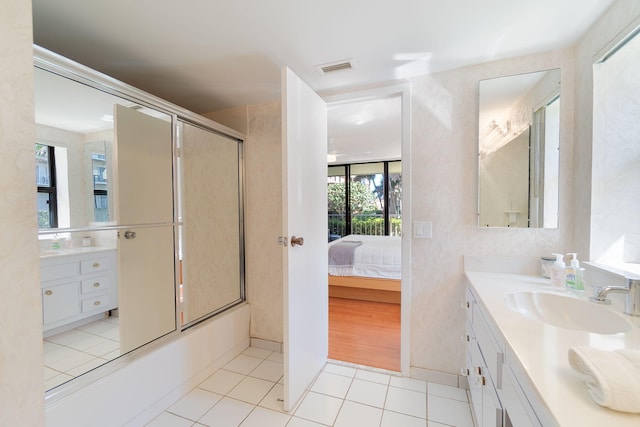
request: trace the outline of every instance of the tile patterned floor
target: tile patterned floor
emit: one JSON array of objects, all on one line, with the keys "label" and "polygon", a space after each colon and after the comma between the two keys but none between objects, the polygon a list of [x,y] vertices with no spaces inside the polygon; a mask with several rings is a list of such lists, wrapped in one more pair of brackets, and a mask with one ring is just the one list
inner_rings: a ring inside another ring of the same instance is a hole
[{"label": "tile patterned floor", "polygon": [[443,427],[447,426],[464,427],[473,427],[467,395],[465,390],[387,374],[382,372],[365,370],[332,363],[327,364],[297,407],[289,414],[284,412],[281,400],[283,392],[282,376],[283,370],[282,354],[251,347],[219,370],[149,423],[147,427],[308,427],[328,426],[343,427]]},{"label": "tile patterned floor", "polygon": [[51,389],[120,355],[118,317],[107,317],[102,319],[50,337],[44,339],[43,343],[44,349],[44,367],[45,389]]}]

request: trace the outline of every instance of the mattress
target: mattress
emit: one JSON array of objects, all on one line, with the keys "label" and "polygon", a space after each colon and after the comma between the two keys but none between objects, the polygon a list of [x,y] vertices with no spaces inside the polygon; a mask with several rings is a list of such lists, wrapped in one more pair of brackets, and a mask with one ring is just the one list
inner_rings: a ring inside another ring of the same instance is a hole
[{"label": "mattress", "polygon": [[331,256],[329,266],[329,274],[339,276],[355,276],[379,278],[397,279],[401,279],[401,237],[397,236],[379,236],[349,235],[329,243],[329,247],[347,241],[361,241],[362,245],[357,246],[353,255],[353,260],[352,265],[344,266],[331,265]]}]

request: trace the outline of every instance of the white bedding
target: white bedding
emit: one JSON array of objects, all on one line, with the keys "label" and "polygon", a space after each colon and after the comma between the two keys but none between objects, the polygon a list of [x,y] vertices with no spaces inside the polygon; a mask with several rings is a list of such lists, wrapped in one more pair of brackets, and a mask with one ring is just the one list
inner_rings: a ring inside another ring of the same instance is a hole
[{"label": "white bedding", "polygon": [[338,276],[356,276],[380,278],[401,279],[401,237],[395,236],[379,236],[349,235],[329,243],[329,246],[345,241],[361,241],[363,244],[357,247],[354,254],[353,265],[348,268],[343,266],[335,267],[329,264],[329,274]]}]

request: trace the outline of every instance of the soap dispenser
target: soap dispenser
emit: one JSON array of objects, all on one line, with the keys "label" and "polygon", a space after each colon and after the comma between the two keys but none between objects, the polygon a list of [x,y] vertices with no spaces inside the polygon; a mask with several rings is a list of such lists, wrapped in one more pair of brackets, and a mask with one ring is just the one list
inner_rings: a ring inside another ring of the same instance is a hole
[{"label": "soap dispenser", "polygon": [[566,271],[566,265],[564,261],[563,255],[555,253],[551,255],[555,255],[556,259],[551,269],[551,273],[550,277],[552,286],[561,287],[565,285]]},{"label": "soap dispenser", "polygon": [[577,277],[579,269],[579,262],[577,258],[577,253],[570,253],[566,255],[573,256],[570,262],[570,266],[566,268],[565,281],[565,287],[569,289],[577,289]]}]

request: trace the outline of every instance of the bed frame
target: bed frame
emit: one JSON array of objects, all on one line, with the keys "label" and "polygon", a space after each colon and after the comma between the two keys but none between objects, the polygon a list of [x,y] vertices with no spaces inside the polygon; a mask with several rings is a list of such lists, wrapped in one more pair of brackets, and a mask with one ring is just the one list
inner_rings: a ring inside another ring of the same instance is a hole
[{"label": "bed frame", "polygon": [[338,276],[328,275],[329,291],[329,297],[335,297],[389,303],[400,304],[401,298],[401,281],[397,279],[373,278],[357,276]]}]

